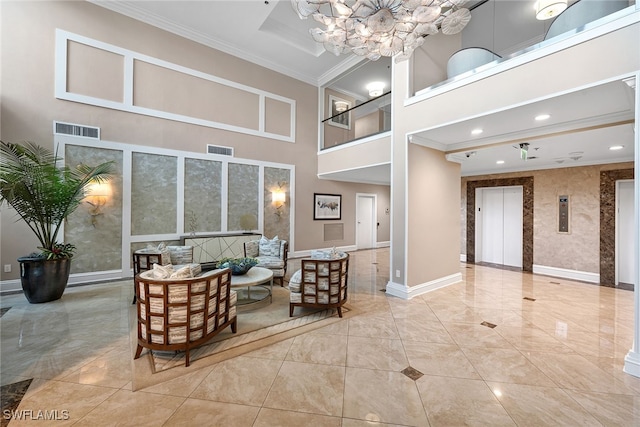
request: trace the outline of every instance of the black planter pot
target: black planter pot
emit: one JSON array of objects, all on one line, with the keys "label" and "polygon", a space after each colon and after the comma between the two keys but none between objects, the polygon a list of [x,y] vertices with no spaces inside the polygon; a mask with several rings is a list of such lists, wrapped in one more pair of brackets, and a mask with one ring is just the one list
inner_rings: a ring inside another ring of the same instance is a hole
[{"label": "black planter pot", "polygon": [[20,264],[22,288],[27,299],[30,303],[41,303],[53,301],[61,298],[67,285],[70,272],[70,258],[49,260],[35,257],[22,257],[17,259]]}]

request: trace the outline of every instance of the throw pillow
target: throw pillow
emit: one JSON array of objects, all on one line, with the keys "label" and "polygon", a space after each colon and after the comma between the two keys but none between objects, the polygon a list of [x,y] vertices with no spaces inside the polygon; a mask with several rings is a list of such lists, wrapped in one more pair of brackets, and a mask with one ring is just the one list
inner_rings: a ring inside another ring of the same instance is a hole
[{"label": "throw pillow", "polygon": [[158,245],[157,250],[160,254],[160,260],[162,265],[167,265],[171,264],[171,254],[169,249],[164,242],[162,242]]},{"label": "throw pillow", "polygon": [[157,264],[153,263],[152,273],[153,277],[159,279],[165,279],[169,278],[174,271],[173,270],[173,266],[170,264],[164,266]]},{"label": "throw pillow", "polygon": [[193,277],[191,269],[189,265],[186,265],[177,270],[171,274],[169,278],[174,279],[189,278]]},{"label": "throw pillow", "polygon": [[259,245],[259,256],[269,256],[280,257],[280,241],[277,235],[272,239],[270,240],[263,236],[261,237]]}]

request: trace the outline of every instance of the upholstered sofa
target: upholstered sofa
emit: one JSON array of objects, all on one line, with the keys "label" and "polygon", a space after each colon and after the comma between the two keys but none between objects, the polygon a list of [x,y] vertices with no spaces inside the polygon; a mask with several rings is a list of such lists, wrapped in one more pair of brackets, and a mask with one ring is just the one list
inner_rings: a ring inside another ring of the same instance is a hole
[{"label": "upholstered sofa", "polygon": [[268,239],[263,236],[261,239],[254,240],[244,243],[244,251],[245,257],[252,257],[258,260],[257,267],[262,267],[272,270],[274,275],[274,281],[280,282],[280,286],[284,286],[284,278],[287,270],[288,244],[286,240],[280,240],[277,236],[272,239]]},{"label": "upholstered sofa", "polygon": [[289,280],[290,300],[290,317],[292,317],[295,307],[307,307],[324,309],[336,308],[340,317],[342,317],[342,307],[347,300],[347,290],[349,255],[343,252],[328,252],[324,254],[320,253],[301,260],[301,269],[295,272]]},{"label": "upholstered sofa", "polygon": [[[217,269],[201,273],[199,264],[191,264],[185,266],[160,266],[156,264],[153,269],[139,273],[135,278],[135,285],[137,305],[138,340],[135,360],[139,357],[143,349],[166,351],[186,351],[185,367],[190,365],[190,350],[204,343],[229,326],[234,334],[237,326],[236,311],[237,295],[230,287],[231,273],[229,269]],[[171,267],[173,277],[165,278],[156,277],[167,275],[158,274],[158,270],[167,271]]]}]

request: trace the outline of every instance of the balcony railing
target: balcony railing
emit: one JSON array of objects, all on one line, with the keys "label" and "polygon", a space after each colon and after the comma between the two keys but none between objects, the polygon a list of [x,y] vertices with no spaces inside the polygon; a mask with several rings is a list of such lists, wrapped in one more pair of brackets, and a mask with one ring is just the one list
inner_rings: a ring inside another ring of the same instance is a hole
[{"label": "balcony railing", "polygon": [[391,92],[389,92],[341,112],[323,120],[323,131],[324,137],[322,149],[330,148],[370,136],[389,131],[391,128]]}]

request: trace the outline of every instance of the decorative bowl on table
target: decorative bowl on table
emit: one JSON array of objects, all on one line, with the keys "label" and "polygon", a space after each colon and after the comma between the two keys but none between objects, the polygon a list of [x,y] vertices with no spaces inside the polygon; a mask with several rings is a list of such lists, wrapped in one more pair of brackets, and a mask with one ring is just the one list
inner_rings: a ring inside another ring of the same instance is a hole
[{"label": "decorative bowl on table", "polygon": [[229,268],[233,275],[241,275],[245,274],[253,267],[258,264],[258,260],[254,258],[248,257],[244,257],[240,258],[227,258],[220,260],[217,264],[217,268]]}]

